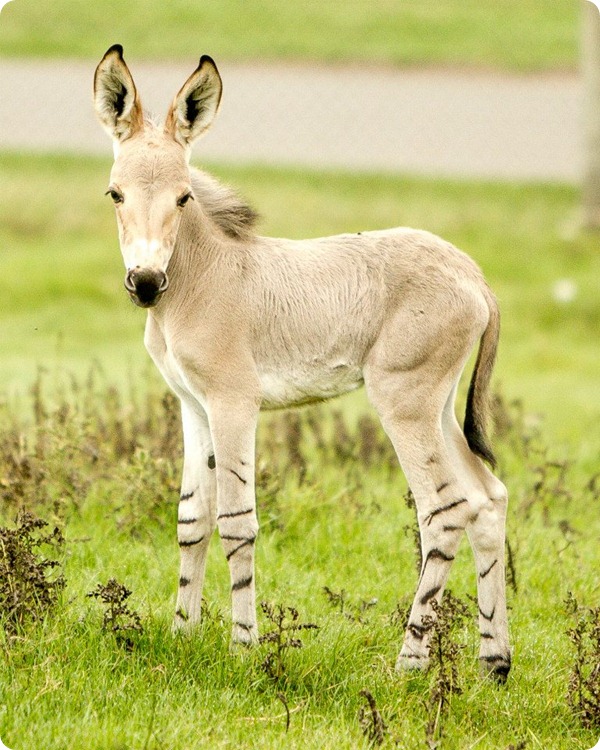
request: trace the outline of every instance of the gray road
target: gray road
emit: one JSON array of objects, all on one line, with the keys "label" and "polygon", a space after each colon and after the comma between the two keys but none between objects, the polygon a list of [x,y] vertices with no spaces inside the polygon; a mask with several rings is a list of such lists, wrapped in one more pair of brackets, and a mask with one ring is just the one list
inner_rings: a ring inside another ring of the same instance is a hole
[{"label": "gray road", "polygon": [[[581,133],[582,85],[574,75],[508,76],[485,73],[346,67],[242,65],[224,63],[220,67],[225,86],[222,108],[214,127],[196,148],[196,160],[282,164],[412,173],[420,175],[578,182],[582,163]],[[37,62],[0,59],[0,148],[111,154],[110,143],[94,118],[91,102],[93,64],[80,62]],[[146,107],[163,116],[169,101],[196,64],[191,59],[188,64],[141,64],[129,61]]]}]

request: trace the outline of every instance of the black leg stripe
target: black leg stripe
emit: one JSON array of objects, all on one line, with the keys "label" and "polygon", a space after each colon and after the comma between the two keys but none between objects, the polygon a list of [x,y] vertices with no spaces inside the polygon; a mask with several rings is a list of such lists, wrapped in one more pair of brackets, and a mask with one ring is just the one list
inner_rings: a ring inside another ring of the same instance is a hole
[{"label": "black leg stripe", "polygon": [[441,586],[437,586],[432,588],[423,595],[420,600],[420,604],[423,605],[427,604],[430,600],[434,598],[441,588]]},{"label": "black leg stripe", "polygon": [[211,470],[215,469],[216,465],[215,457],[214,454],[210,454],[208,458],[207,465],[210,470]]},{"label": "black leg stripe", "polygon": [[487,632],[481,632],[480,635],[482,639],[493,639],[494,637],[491,633]]},{"label": "black leg stripe", "polygon": [[176,616],[185,622],[186,621],[188,621],[189,617],[187,614],[182,608],[176,610]]},{"label": "black leg stripe", "polygon": [[179,578],[179,586],[182,587],[186,587],[191,582],[189,578],[183,576]]},{"label": "black leg stripe", "polygon": [[245,485],[247,484],[247,480],[246,480],[238,474],[235,470],[231,469],[229,471],[240,481]]},{"label": "black leg stripe", "polygon": [[479,607],[479,612],[482,617],[486,620],[490,622],[493,620],[495,612],[495,606],[490,614],[491,615],[486,615]]},{"label": "black leg stripe", "polygon": [[448,555],[440,550],[435,548],[428,552],[424,565],[424,568],[431,559],[438,560],[445,562],[450,562],[455,559],[453,555]]},{"label": "black leg stripe", "polygon": [[497,564],[498,560],[496,559],[489,567],[488,569],[481,573],[480,574],[480,579],[482,579],[486,577],[494,567]]},{"label": "black leg stripe", "polygon": [[227,513],[223,513],[217,516],[217,521],[226,518],[232,518],[249,514],[254,512],[254,507],[240,511],[233,512]]},{"label": "black leg stripe", "polygon": [[201,538],[190,540],[183,540],[178,542],[179,546],[182,547],[190,547],[196,545],[200,543],[204,540],[204,536],[199,537]]},{"label": "black leg stripe", "polygon": [[444,482],[438,487],[437,487],[436,491],[438,494],[448,487],[450,483],[448,482]]},{"label": "black leg stripe", "polygon": [[229,534],[231,535],[222,534],[224,535],[220,535],[220,539],[222,540],[229,541],[243,541],[248,539],[248,537],[244,536]]},{"label": "black leg stripe", "polygon": [[434,510],[426,517],[427,525],[430,525],[434,517],[440,514],[450,510],[462,504],[467,502],[467,498],[462,498],[453,502],[441,507]]},{"label": "black leg stripe", "polygon": [[252,583],[253,579],[252,575],[248,576],[248,577],[235,582],[230,589],[233,591],[237,591],[249,587]]},{"label": "black leg stripe", "polygon": [[178,519],[178,524],[182,524],[183,525],[196,523],[199,519],[197,518],[188,518],[184,519]]},{"label": "black leg stripe", "polygon": [[422,640],[428,629],[422,626],[414,624],[409,623],[408,628],[413,637],[420,641]]},{"label": "black leg stripe", "polygon": [[428,564],[431,559],[438,560],[445,562],[451,562],[455,559],[454,556],[448,555],[440,550],[436,548],[429,551],[422,566],[421,573],[419,581],[419,586],[421,582]]},{"label": "black leg stripe", "polygon": [[458,525],[443,525],[443,532],[464,531],[465,527]]},{"label": "black leg stripe", "polygon": [[243,548],[254,543],[254,539],[246,539],[237,546],[226,555],[226,560],[229,561],[233,555]]},{"label": "black leg stripe", "polygon": [[480,657],[480,660],[492,664],[496,663],[505,664],[510,664],[510,657],[498,654],[497,655],[493,655]]},{"label": "black leg stripe", "polygon": [[193,497],[194,493],[194,491],[191,492],[183,494],[180,495],[180,500],[183,501],[184,501],[188,500]]}]

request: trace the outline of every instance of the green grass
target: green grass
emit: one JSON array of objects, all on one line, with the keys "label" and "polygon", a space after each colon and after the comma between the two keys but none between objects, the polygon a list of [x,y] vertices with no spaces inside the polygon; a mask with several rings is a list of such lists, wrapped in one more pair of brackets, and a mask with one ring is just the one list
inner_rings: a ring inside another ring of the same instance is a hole
[{"label": "green grass", "polygon": [[[0,736],[12,750],[39,747],[49,750],[201,749],[206,747],[368,749],[359,720],[362,690],[369,689],[388,728],[382,748],[425,749],[425,727],[433,709],[427,707],[432,685],[430,675],[397,675],[393,669],[403,630],[391,615],[408,604],[416,582],[415,553],[408,527],[414,519],[402,499],[406,486],[387,452],[369,466],[359,460],[360,433],[345,441],[333,427],[329,408],[321,406],[315,415],[326,436],[327,450],[315,451],[306,419],[301,422],[308,477],[300,485],[283,442],[285,417],[272,418],[262,424],[258,452],[273,474],[260,474],[258,499],[262,529],[257,550],[258,599],[296,607],[301,621],[318,624],[319,630],[300,633],[304,647],[287,652],[283,680],[274,684],[261,666],[270,647],[265,644],[243,654],[229,652],[228,574],[218,540],[211,545],[205,594],[209,606],[202,627],[192,638],[174,638],[169,632],[177,573],[175,526],[179,446],[168,439],[165,415],[175,416],[173,404],[162,414],[155,385],[143,380],[139,404],[151,397],[147,412],[116,407],[110,416],[108,437],[100,437],[98,419],[106,420],[106,392],[86,386],[75,397],[75,406],[66,407],[72,393],[53,412],[46,394],[37,402],[48,414],[37,419],[36,439],[18,451],[35,467],[40,460],[47,475],[44,484],[10,466],[11,444],[5,418],[0,421],[2,483],[0,513],[6,519],[15,511],[19,492],[7,490],[18,475],[26,487],[22,501],[65,529],[66,543],[60,556],[68,586],[61,602],[39,626],[26,628],[11,642],[0,643]],[[558,494],[551,482],[535,491],[540,467],[564,456],[553,449],[545,458],[543,436],[534,440],[535,451],[523,452],[524,426],[512,410],[515,426],[497,441],[501,470],[512,491],[509,532],[519,591],[509,590],[515,668],[503,689],[477,676],[477,628],[473,617],[457,635],[464,648],[459,658],[461,694],[452,696],[439,747],[503,750],[516,746],[587,750],[598,736],[583,728],[565,700],[574,657],[565,632],[570,623],[562,603],[569,590],[586,606],[598,602],[599,517],[588,510],[599,498],[585,486],[591,475],[581,464],[566,469],[567,496]],[[101,606],[85,594],[114,576],[134,591],[129,605],[141,614],[144,630],[127,649],[101,628]],[[451,589],[464,600],[476,590],[472,554],[463,543],[451,574]],[[378,600],[359,621],[328,605],[322,587],[346,593],[348,615],[363,601]],[[288,733],[281,694],[291,713]],[[134,444],[124,451],[120,433]],[[262,633],[270,626],[260,615]]]},{"label": "green grass", "polygon": [[199,5],[179,0],[167,3],[139,0],[124,3],[114,0],[90,4],[81,0],[16,0],[3,8],[0,26],[0,55],[99,58],[110,44],[121,42],[132,58],[187,59],[207,52],[219,60],[305,60],[367,64],[471,66],[521,71],[571,69],[577,67],[578,15],[581,6],[571,0],[555,0],[549,4],[531,0],[441,0],[437,2],[379,0],[375,3],[364,0],[337,2],[261,0],[245,3],[234,0],[206,0]]}]

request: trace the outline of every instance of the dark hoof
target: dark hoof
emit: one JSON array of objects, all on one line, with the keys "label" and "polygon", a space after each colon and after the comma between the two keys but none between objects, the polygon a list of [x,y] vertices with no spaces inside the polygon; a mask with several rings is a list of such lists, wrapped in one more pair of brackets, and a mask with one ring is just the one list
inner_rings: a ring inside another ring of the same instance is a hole
[{"label": "dark hoof", "polygon": [[480,670],[483,677],[490,677],[498,684],[503,685],[506,683],[511,667],[511,661],[510,656],[501,656],[496,656],[480,657]]}]

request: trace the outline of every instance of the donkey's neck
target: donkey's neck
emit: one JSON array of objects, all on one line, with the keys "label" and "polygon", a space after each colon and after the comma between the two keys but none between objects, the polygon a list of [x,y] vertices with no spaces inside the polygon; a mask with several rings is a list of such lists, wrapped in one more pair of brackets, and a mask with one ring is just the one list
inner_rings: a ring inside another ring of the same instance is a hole
[{"label": "donkey's neck", "polygon": [[230,238],[225,234],[197,202],[190,202],[185,209],[174,250],[167,271],[169,279],[169,288],[164,297],[152,311],[160,317],[176,314],[178,310],[200,310],[229,290],[240,280],[241,270],[248,265],[252,244]]},{"label": "donkey's neck", "polygon": [[209,272],[218,256],[222,240],[209,219],[200,206],[190,202],[182,219],[173,253],[167,269],[171,288],[172,296],[180,292],[185,292],[187,287],[200,283],[204,275]]}]

